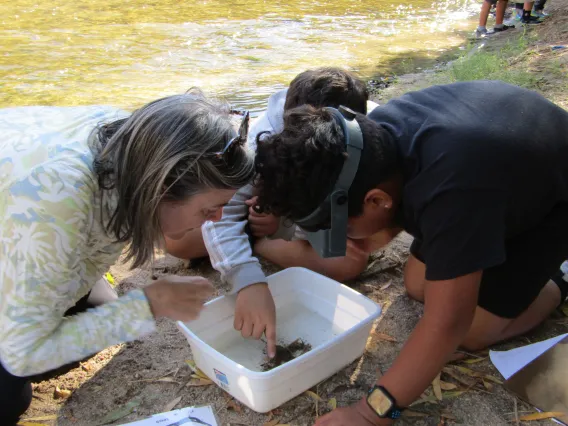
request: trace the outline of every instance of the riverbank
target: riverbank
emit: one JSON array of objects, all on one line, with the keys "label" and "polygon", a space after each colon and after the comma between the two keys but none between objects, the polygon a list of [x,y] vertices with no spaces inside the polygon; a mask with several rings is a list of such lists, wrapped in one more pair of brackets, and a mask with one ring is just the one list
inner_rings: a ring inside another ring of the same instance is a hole
[{"label": "riverbank", "polygon": [[[421,315],[422,305],[407,298],[402,283],[402,272],[410,241],[407,236],[402,236],[384,250],[374,254],[365,273],[349,285],[382,305],[384,312],[361,360],[351,365],[313,389],[311,394],[299,396],[269,415],[257,414],[238,404],[216,386],[191,379],[192,372],[184,361],[191,360],[191,349],[171,321],[158,321],[158,332],[138,341],[112,347],[69,369],[34,381],[34,400],[24,419],[32,423],[67,426],[127,423],[164,410],[173,404],[177,408],[193,405],[213,405],[221,425],[248,425],[253,426],[285,424],[300,426],[312,425],[316,416],[324,413],[334,406],[345,406],[359,399],[373,382],[377,372],[388,369]],[[568,45],[568,0],[550,0],[550,10],[554,13],[545,23],[526,32],[518,29],[475,42],[464,53],[461,58],[438,70],[400,76],[389,87],[374,94],[374,99],[382,103],[405,92],[439,84],[468,79],[501,79],[539,91],[554,102],[568,109],[568,49],[553,50],[551,46]],[[469,364],[457,363],[490,378],[483,381],[457,370],[451,370],[459,381],[446,374],[441,378],[448,384],[440,402],[430,388],[424,396],[424,402],[415,406],[399,424],[420,426],[461,424],[475,426],[507,426],[515,422],[515,416],[535,411],[511,395],[499,383],[500,377],[483,352],[467,356]],[[193,269],[176,259],[163,255],[153,266],[130,271],[127,265],[117,264],[112,270],[121,293],[143,286],[155,276],[164,274],[201,275],[210,279],[222,294],[226,290],[209,264],[205,263]],[[504,349],[540,340],[568,331],[568,319],[559,315],[552,318],[528,336],[497,346]],[[267,273],[277,271],[274,266],[264,263]],[[531,424],[550,424],[547,420]]]},{"label": "riverbank", "polygon": [[462,81],[485,79],[503,81],[537,91],[560,106],[568,110],[568,1],[558,0],[550,3],[551,16],[547,18],[543,24],[526,28],[517,24],[516,28],[481,39],[471,39],[468,45],[462,47],[462,52],[459,57],[435,69],[416,73],[408,73],[395,78],[393,83],[386,88],[375,91],[372,97],[377,103],[384,103],[409,91],[418,90],[437,84],[444,84]]}]

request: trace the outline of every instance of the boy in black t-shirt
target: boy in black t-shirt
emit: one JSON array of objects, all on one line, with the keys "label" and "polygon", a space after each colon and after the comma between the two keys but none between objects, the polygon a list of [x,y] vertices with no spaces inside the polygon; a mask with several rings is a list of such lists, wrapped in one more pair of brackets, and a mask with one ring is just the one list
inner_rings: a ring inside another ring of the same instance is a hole
[{"label": "boy in black t-shirt", "polygon": [[[362,131],[364,144],[357,173],[349,191],[348,236],[369,251],[373,235],[379,231],[403,229],[415,237],[404,278],[408,295],[425,303],[424,314],[392,367],[379,381],[370,401],[363,400],[356,405],[338,410],[318,420],[317,425],[325,426],[389,424],[397,414],[396,407],[405,407],[417,399],[460,345],[470,350],[476,350],[528,331],[543,321],[566,297],[568,285],[556,271],[568,254],[568,113],[534,92],[497,82],[484,81],[438,86],[405,95],[377,108],[367,117],[357,114],[356,119]],[[274,213],[295,220],[306,217],[320,205],[334,186],[345,160],[345,147],[343,133],[337,121],[328,111],[303,105],[287,113],[283,131],[259,144],[256,160],[261,190],[259,204]],[[375,413],[392,404],[385,418],[379,418]]]}]

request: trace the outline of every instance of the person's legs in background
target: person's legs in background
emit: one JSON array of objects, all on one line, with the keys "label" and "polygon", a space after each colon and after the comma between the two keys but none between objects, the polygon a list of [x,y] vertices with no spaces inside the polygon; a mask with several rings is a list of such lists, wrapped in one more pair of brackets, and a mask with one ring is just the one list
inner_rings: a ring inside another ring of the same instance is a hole
[{"label": "person's legs in background", "polygon": [[515,26],[505,25],[503,22],[508,3],[508,0],[498,0],[496,8],[496,22],[494,28],[494,32],[501,32],[514,27]]},{"label": "person's legs in background", "polygon": [[550,15],[544,11],[544,8],[547,1],[548,0],[536,0],[532,11],[532,16],[539,18],[544,18],[548,16]]},{"label": "person's legs in background", "polygon": [[487,28],[487,24],[488,16],[490,12],[492,5],[496,3],[496,22],[494,28],[494,32],[501,32],[514,27],[514,26],[505,25],[503,22],[506,9],[507,8],[508,0],[485,0],[482,5],[480,14],[479,25],[477,29],[475,34],[478,38],[488,34]]},{"label": "person's legs in background", "polygon": [[515,19],[523,24],[540,24],[542,21],[538,18],[531,15],[532,10],[534,2],[515,3],[516,10],[516,14]]},{"label": "person's legs in background", "polygon": [[475,34],[478,38],[484,35],[488,32],[486,27],[488,18],[492,5],[495,4],[496,0],[484,0],[482,4],[481,9],[478,27]]}]

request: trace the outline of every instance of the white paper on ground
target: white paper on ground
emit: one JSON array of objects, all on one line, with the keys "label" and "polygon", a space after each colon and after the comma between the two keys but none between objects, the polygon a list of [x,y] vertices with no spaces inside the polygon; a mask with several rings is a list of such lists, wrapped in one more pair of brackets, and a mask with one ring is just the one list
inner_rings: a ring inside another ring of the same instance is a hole
[{"label": "white paper on ground", "polygon": [[[156,426],[154,425],[165,426],[218,426],[211,406],[206,406],[204,407],[188,407],[164,413],[156,414],[149,418],[142,420],[126,424],[121,426]],[[199,419],[199,421],[191,420],[194,419]]]},{"label": "white paper on ground", "polygon": [[490,360],[505,379],[508,379],[517,372],[551,348],[566,337],[568,334],[564,334],[547,340],[521,347],[506,351],[490,351]]}]

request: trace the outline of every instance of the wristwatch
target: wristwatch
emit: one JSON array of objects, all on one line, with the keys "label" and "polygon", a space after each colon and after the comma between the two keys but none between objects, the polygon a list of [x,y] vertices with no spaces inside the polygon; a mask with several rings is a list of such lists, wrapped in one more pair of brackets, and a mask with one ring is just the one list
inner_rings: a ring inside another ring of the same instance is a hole
[{"label": "wristwatch", "polygon": [[386,418],[395,420],[401,417],[403,408],[397,406],[395,398],[382,386],[376,384],[369,392],[366,399],[369,406],[380,418]]}]

